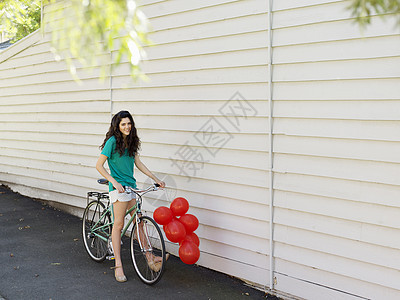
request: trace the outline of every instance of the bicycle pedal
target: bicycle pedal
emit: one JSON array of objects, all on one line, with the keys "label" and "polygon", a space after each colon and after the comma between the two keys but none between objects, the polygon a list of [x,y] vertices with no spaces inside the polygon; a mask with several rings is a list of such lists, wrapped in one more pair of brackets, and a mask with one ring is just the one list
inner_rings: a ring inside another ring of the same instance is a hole
[{"label": "bicycle pedal", "polygon": [[108,256],[106,256],[106,259],[109,260],[113,260],[116,258],[112,255]]}]

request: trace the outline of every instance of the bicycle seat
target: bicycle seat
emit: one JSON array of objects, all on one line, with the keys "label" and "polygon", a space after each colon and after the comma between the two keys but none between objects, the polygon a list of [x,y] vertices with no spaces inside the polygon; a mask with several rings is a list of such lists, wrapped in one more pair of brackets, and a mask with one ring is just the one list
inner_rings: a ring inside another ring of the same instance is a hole
[{"label": "bicycle seat", "polygon": [[107,179],[103,178],[99,179],[96,181],[100,184],[108,184],[109,182]]}]

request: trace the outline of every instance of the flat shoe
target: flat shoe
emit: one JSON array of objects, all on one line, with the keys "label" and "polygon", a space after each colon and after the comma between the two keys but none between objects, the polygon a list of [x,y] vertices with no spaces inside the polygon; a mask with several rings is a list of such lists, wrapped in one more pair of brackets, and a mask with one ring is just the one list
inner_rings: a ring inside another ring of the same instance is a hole
[{"label": "flat shoe", "polygon": [[[162,262],[162,259],[160,256],[153,256],[153,261],[154,263],[158,263]],[[169,259],[170,255],[168,252],[165,256],[165,261],[167,261]],[[157,260],[157,259],[161,259],[161,260]]]},{"label": "flat shoe", "polygon": [[115,276],[116,281],[121,282],[126,282],[127,280],[126,276],[125,275],[123,276]]},{"label": "flat shoe", "polygon": [[155,272],[159,272],[159,270],[160,270],[162,266],[162,262],[156,262],[156,263],[152,261],[148,262],[148,264],[150,268],[151,269]]},{"label": "flat shoe", "polygon": [[[125,275],[121,276],[119,276],[115,275],[115,277],[116,281],[121,282],[126,282],[127,280],[126,276]],[[110,269],[114,269],[114,270],[118,268],[122,268],[122,266],[117,266],[113,267],[110,267]]]}]

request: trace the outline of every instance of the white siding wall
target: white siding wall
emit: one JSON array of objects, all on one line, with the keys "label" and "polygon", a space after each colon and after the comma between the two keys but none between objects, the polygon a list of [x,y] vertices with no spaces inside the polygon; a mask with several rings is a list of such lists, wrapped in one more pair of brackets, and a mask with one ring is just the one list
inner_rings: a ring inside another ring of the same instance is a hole
[{"label": "white siding wall", "polygon": [[[188,198],[191,212],[199,218],[200,264],[264,286],[269,285],[269,236],[268,137],[267,0],[148,1],[143,2],[143,9],[155,29],[151,36],[155,46],[149,48],[144,68],[151,81],[146,83],[132,83],[126,63],[113,72],[112,80],[101,83],[92,75],[79,71],[83,86],[72,81],[63,62],[55,62],[50,50],[49,38],[36,33],[0,54],[0,181],[23,193],[77,207],[84,207],[86,190],[97,189],[95,163],[112,113],[125,108],[133,113],[142,141],[142,159],[150,169],[159,174],[171,174],[165,179],[178,195]],[[400,36],[392,20],[382,21],[378,16],[362,34],[345,9],[349,1],[296,0],[273,1],[273,63],[274,273],[276,290],[309,299],[351,299],[355,298],[396,299],[400,297],[400,221],[400,168]],[[238,104],[244,105],[249,115],[245,118],[224,117],[221,112],[229,108],[237,109]],[[214,132],[223,126],[225,134],[204,136],[200,131],[212,125]],[[149,210],[168,203],[162,198],[145,204]],[[137,172],[139,185],[147,180]]]},{"label": "white siding wall", "polygon": [[400,36],[393,19],[382,20],[374,16],[371,26],[361,32],[345,10],[348,1],[306,1],[274,1],[273,29],[274,169],[274,252],[277,283],[276,289],[310,299],[353,299],[352,295],[375,299],[398,299],[400,295],[400,201]]},{"label": "white siding wall", "polygon": [[88,189],[96,188],[97,171],[93,167],[96,162],[98,148],[108,127],[110,112],[110,92],[109,79],[104,83],[99,83],[98,76],[80,72],[83,85],[78,85],[71,77],[64,62],[56,62],[50,50],[50,36],[42,37],[41,33],[37,31],[1,53],[0,60],[0,181],[11,186],[22,193],[28,193],[33,196],[81,207],[85,205],[84,197]]},{"label": "white siding wall", "polygon": [[[268,284],[268,192],[266,185],[268,181],[266,169],[268,165],[267,140],[267,51],[267,20],[266,15],[267,5],[265,1],[191,1],[164,2],[146,1],[143,10],[150,19],[154,29],[151,38],[156,45],[148,49],[149,60],[145,62],[145,71],[152,81],[132,86],[125,64],[113,74],[113,113],[126,108],[133,113],[143,141],[142,154],[144,160],[151,170],[172,175],[174,182],[167,183],[177,186],[177,195],[186,197],[190,203],[190,212],[199,218],[201,225],[196,232],[200,236],[202,253],[199,264],[265,285]],[[254,109],[248,119],[240,118],[238,128],[234,128],[219,112],[231,97],[239,98],[241,94]],[[225,134],[222,138],[229,138],[223,148],[216,142],[201,138],[197,132],[205,126],[218,126],[217,121],[232,135]],[[216,156],[210,154],[201,142],[205,144]],[[137,173],[138,180],[142,182],[146,179]],[[166,202],[156,202],[157,205],[166,205]]]}]

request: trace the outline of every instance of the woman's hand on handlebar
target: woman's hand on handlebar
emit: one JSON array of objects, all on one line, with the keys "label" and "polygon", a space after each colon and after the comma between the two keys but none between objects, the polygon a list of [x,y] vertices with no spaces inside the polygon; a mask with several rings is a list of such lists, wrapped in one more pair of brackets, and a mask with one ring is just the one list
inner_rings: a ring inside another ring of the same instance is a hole
[{"label": "woman's hand on handlebar", "polygon": [[156,182],[159,186],[160,188],[164,188],[166,186],[165,183],[165,182],[158,180]]}]

